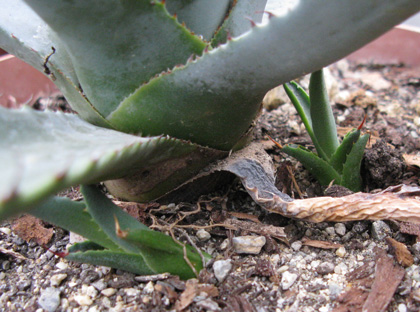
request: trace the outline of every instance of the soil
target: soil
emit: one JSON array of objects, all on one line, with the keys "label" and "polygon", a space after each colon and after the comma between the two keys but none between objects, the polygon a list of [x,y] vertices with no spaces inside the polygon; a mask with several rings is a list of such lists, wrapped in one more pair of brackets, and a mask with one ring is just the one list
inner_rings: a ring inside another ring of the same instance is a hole
[{"label": "soil", "polygon": [[[173,231],[182,242],[188,237],[201,249],[211,254],[214,258],[195,280],[183,281],[170,275],[141,276],[109,268],[71,262],[61,258],[60,254],[69,244],[69,232],[35,220],[7,221],[0,225],[0,308],[7,311],[267,311],[420,311],[420,225],[391,221],[365,221],[315,224],[286,218],[266,211],[256,205],[237,181],[188,203],[176,202],[168,205],[124,203],[119,204],[147,224],[161,230],[187,214]],[[399,64],[350,64],[344,60],[329,67],[334,79],[330,91],[340,136],[359,125],[366,114],[365,131],[369,130],[373,136],[363,159],[364,192],[376,192],[391,185],[401,184],[420,185],[420,171],[415,162],[406,163],[407,155],[418,155],[420,151],[420,83],[419,72]],[[295,142],[311,148],[311,143],[290,102],[274,107],[283,101],[278,99],[270,102],[270,110],[265,110],[259,120],[255,139],[264,142],[277,167],[277,187],[294,198],[328,195],[341,196],[348,194],[348,190],[335,186],[325,189],[295,160],[284,155],[267,139],[267,135],[283,143]],[[40,99],[34,108],[68,110],[62,98],[53,97],[49,99]],[[242,235],[257,247],[241,252],[235,242]],[[76,199],[80,197],[76,187],[62,194]],[[208,226],[227,221],[235,228]],[[287,237],[275,236],[283,230]],[[45,240],[38,244],[36,238]]]}]

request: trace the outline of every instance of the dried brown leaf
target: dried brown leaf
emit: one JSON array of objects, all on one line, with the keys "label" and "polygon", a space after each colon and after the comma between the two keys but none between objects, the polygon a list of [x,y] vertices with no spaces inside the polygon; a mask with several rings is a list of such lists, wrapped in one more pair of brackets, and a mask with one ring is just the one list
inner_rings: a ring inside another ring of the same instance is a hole
[{"label": "dried brown leaf", "polygon": [[343,245],[336,243],[325,241],[312,240],[305,237],[303,238],[302,239],[302,243],[303,245],[308,246],[324,249],[337,249],[341,247],[343,247]]},{"label": "dried brown leaf", "polygon": [[258,218],[257,216],[248,214],[247,213],[233,212],[229,212],[229,215],[239,219],[243,219],[252,221],[257,223],[261,223]]},{"label": "dried brown leaf", "polygon": [[182,311],[188,307],[193,301],[193,300],[197,294],[198,288],[198,280],[196,279],[191,279],[186,282],[186,288],[180,296],[178,301],[175,304],[175,308],[177,312]]},{"label": "dried brown leaf", "polygon": [[288,245],[289,245],[286,234],[283,227],[277,227],[272,225],[268,225],[260,223],[256,223],[248,221],[239,220],[233,219],[227,219],[224,223],[226,226],[235,227],[235,228],[254,233],[275,238],[283,242]]},{"label": "dried brown leaf", "polygon": [[363,306],[363,311],[370,312],[381,312],[385,311],[391,300],[398,286],[401,282],[405,274],[405,270],[399,265],[394,265],[394,260],[388,257],[384,251],[379,254],[379,257],[376,264],[375,274],[375,278],[370,292],[366,301]]},{"label": "dried brown leaf", "polygon": [[401,221],[412,222],[420,224],[420,188],[403,185],[399,185],[388,188],[381,192],[375,194],[365,193],[356,193],[351,195],[340,197],[321,197],[298,200],[288,202],[277,195],[273,194],[272,198],[261,198],[257,189],[248,190],[253,193],[255,200],[266,209],[274,213],[278,213],[288,217],[296,218],[312,222],[341,222],[361,220],[384,220],[391,219]]},{"label": "dried brown leaf", "polygon": [[410,266],[414,263],[414,259],[412,255],[405,244],[399,242],[387,236],[386,241],[390,248],[391,253],[395,256],[396,262],[405,267],[409,267]]},{"label": "dried brown leaf", "polygon": [[12,227],[13,231],[21,238],[28,242],[34,240],[37,244],[42,245],[46,245],[51,239],[53,235],[53,228],[45,228],[42,221],[30,215],[24,215],[24,216],[15,220]]},{"label": "dried brown leaf", "polygon": [[19,253],[12,250],[6,249],[2,247],[0,247],[0,253],[3,254],[11,256],[22,260],[26,260],[26,258]]}]

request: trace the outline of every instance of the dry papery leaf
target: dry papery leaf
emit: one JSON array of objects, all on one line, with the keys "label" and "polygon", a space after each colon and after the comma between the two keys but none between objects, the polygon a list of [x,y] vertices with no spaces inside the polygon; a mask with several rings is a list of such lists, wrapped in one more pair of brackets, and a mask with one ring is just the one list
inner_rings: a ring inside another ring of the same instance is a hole
[{"label": "dry papery leaf", "polygon": [[290,218],[300,219],[312,222],[341,222],[361,220],[396,220],[420,224],[420,187],[401,185],[393,186],[374,194],[361,192],[341,197],[321,197],[296,200],[276,189],[273,165],[271,158],[260,144],[256,142],[239,151],[234,153],[229,157],[213,164],[193,179],[185,183],[184,187],[195,180],[214,173],[224,171],[232,173],[238,177],[255,202],[265,209],[273,213],[277,213]]},{"label": "dry papery leaf", "polygon": [[26,258],[19,253],[12,250],[6,249],[2,247],[0,247],[0,254],[2,254],[10,256],[17,258],[17,259],[26,260]]},{"label": "dry papery leaf", "polygon": [[420,188],[404,185],[393,186],[374,194],[361,192],[341,197],[320,197],[294,200],[277,189],[274,184],[274,177],[271,160],[264,150],[252,144],[221,163],[219,169],[231,172],[238,176],[247,191],[260,206],[271,212],[280,214],[284,216],[314,222],[340,222],[362,220],[383,220],[390,219],[420,224]]},{"label": "dry papery leaf", "polygon": [[37,244],[41,245],[45,245],[49,242],[53,235],[53,228],[45,228],[42,221],[30,215],[25,215],[17,219],[13,223],[12,230],[21,238],[28,242],[33,239]]},{"label": "dry papery leaf", "polygon": [[208,284],[200,284],[197,279],[191,279],[186,282],[186,287],[182,294],[180,295],[179,299],[175,304],[175,308],[177,312],[185,310],[193,301],[194,298],[201,293],[204,292],[211,297],[215,297],[219,295],[218,289],[214,285]]},{"label": "dry papery leaf", "polygon": [[268,225],[260,223],[257,223],[232,219],[227,219],[224,223],[225,225],[246,231],[259,234],[265,236],[273,237],[288,245],[289,245],[286,234],[283,227],[277,227],[272,225]]},{"label": "dry papery leaf", "polygon": [[301,239],[303,245],[313,247],[324,249],[337,249],[341,247],[343,247],[343,245],[326,241],[312,240],[305,237]]},{"label": "dry papery leaf", "polygon": [[341,197],[320,197],[294,200],[287,195],[280,192],[274,185],[274,176],[271,175],[272,171],[266,169],[270,163],[261,164],[263,150],[259,150],[258,158],[253,160],[247,157],[238,157],[225,165],[224,169],[237,175],[241,180],[245,188],[255,201],[262,207],[271,212],[280,214],[286,217],[299,219],[314,222],[340,222],[362,220],[385,220],[390,219],[407,222],[420,223],[420,188],[404,185],[392,186],[376,194],[364,193],[357,193]]},{"label": "dry papery leaf", "polygon": [[386,241],[390,248],[391,253],[395,256],[397,262],[401,265],[405,267],[409,267],[410,266],[414,263],[414,259],[412,255],[405,244],[399,242],[387,236]]},{"label": "dry papery leaf", "polygon": [[392,299],[397,288],[401,282],[405,274],[405,270],[400,265],[394,265],[394,260],[388,256],[384,250],[378,248],[376,251],[377,255],[376,256],[375,275],[373,281],[364,276],[361,276],[363,283],[358,283],[358,280],[351,279],[351,283],[352,287],[345,292],[341,294],[337,301],[340,305],[335,307],[333,312],[362,311],[371,312],[384,312]]}]

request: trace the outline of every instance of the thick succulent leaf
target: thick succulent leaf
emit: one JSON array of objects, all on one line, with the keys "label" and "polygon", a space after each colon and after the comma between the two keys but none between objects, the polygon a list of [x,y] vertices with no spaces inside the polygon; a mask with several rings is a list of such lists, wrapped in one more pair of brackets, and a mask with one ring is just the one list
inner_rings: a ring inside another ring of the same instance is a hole
[{"label": "thick succulent leaf", "polygon": [[300,146],[288,144],[283,147],[282,151],[300,161],[307,170],[316,177],[317,180],[323,185],[327,185],[334,180],[335,184],[341,184],[341,177],[335,169],[327,162],[312,152]]},{"label": "thick succulent leaf", "polygon": [[300,1],[298,5],[285,16],[272,17],[268,25],[254,28],[249,32],[205,54],[197,60],[158,77],[140,88],[123,102],[108,118],[112,125],[121,131],[151,135],[163,133],[216,148],[228,150],[242,137],[259,111],[259,105],[266,92],[276,86],[289,81],[306,73],[315,71],[347,55],[402,21],[420,9],[420,0],[390,0],[376,1],[354,0],[328,0],[323,2],[313,1]]},{"label": "thick succulent leaf", "polygon": [[[0,108],[0,217],[16,213],[37,203],[44,198],[64,188],[75,184],[84,183],[88,184],[115,178],[120,178],[143,168],[161,167],[161,163],[171,158],[174,167],[176,159],[183,159],[183,166],[175,167],[180,171],[187,167],[187,156],[207,149],[187,142],[165,137],[142,138],[91,125],[75,115],[49,112],[38,112],[28,108],[17,110],[11,110]],[[211,157],[203,158],[201,165],[205,167]],[[154,177],[154,187],[159,188],[158,177]],[[170,179],[170,174],[164,173],[163,180]],[[172,187],[179,183],[180,177],[176,176],[178,180],[174,181]],[[189,179],[195,172],[187,172]]]},{"label": "thick succulent leaf", "polygon": [[86,210],[86,203],[73,201],[67,198],[57,197],[53,197],[31,209],[30,214],[36,217],[55,225],[78,234],[105,248],[116,251],[123,251],[123,249],[121,248],[110,239],[92,218],[92,217]]},{"label": "thick succulent leaf", "polygon": [[341,174],[343,170],[343,166],[349,153],[350,153],[355,143],[356,143],[360,136],[360,130],[354,129],[353,129],[348,133],[346,134],[341,143],[338,147],[334,154],[331,156],[330,163],[334,168],[336,170]]},{"label": "thick succulent leaf", "polygon": [[[127,252],[132,253],[140,254],[145,263],[149,268],[158,273],[170,272],[183,278],[193,277],[194,273],[184,258],[184,248],[170,237],[162,233],[151,230],[131,216],[124,212],[94,186],[82,186],[81,191],[85,198],[87,209],[91,216],[108,237]],[[186,250],[186,255],[198,273],[202,268],[202,260],[198,253],[190,246],[185,246]],[[113,266],[119,268],[123,269],[118,266]]]},{"label": "thick succulent leaf", "polygon": [[339,144],[337,133],[335,120],[330,103],[322,69],[311,74],[309,87],[310,103],[310,109],[313,131],[319,145],[323,152],[323,153],[317,152],[321,154],[325,153],[328,158],[323,160],[329,160],[336,150]]},{"label": "thick succulent leaf", "polygon": [[[184,251],[184,245],[178,242],[175,242],[173,238],[156,231],[134,230],[127,230],[125,239],[131,243],[137,245],[142,251],[145,261],[150,268],[159,273],[169,272],[179,276],[184,279],[194,277],[194,272],[184,258],[186,256],[196,272],[199,272],[203,267],[202,259],[196,250],[192,247],[188,245],[185,245],[185,254]],[[208,254],[203,254],[208,260],[211,258]]]},{"label": "thick succulent leaf", "polygon": [[123,229],[138,229],[149,230],[147,227],[123,211],[117,206],[94,186],[82,185],[81,191],[85,199],[87,210],[93,219],[108,237],[117,245],[124,249],[125,251],[135,253],[142,253],[140,248],[138,248],[133,244],[122,238],[117,235],[117,224]]},{"label": "thick succulent leaf", "polygon": [[234,1],[233,6],[228,16],[216,34],[212,41],[212,46],[216,46],[227,41],[228,35],[232,37],[237,37],[250,30],[252,26],[252,22],[257,23],[261,22],[263,16],[263,12],[266,5],[267,0],[257,0],[247,1],[241,0],[243,1]]},{"label": "thick succulent leaf", "polygon": [[39,0],[37,1],[26,1],[47,23],[59,36],[65,44],[75,69],[76,74],[84,93],[102,115],[107,116],[128,95],[152,77],[178,64],[184,64],[192,54],[201,54],[206,44],[170,16],[162,3],[148,0],[93,0],[89,1],[79,0],[72,1],[56,0]]},{"label": "thick succulent leaf", "polygon": [[229,11],[229,5],[232,0],[220,0],[216,1],[200,0],[190,1],[192,0],[167,0],[165,3],[167,10],[172,14],[176,14],[177,18],[180,23],[185,23],[187,28],[194,32],[195,34],[203,36],[205,40],[209,41],[215,32],[223,22]]},{"label": "thick succulent leaf", "polygon": [[111,267],[134,273],[140,275],[149,275],[159,273],[152,270],[145,262],[142,256],[138,254],[129,253],[125,252],[119,252],[107,250],[88,250],[90,251],[78,252],[70,252],[65,258],[68,260],[85,263],[89,263],[94,265],[98,265]]},{"label": "thick succulent leaf", "polygon": [[323,150],[319,144],[312,127],[312,119],[310,111],[311,105],[309,96],[302,87],[297,84],[297,83],[292,81],[292,82],[284,84],[284,88],[287,94],[298,113],[316,149],[319,156],[325,160],[328,158]]},{"label": "thick succulent leaf", "polygon": [[[90,122],[105,127],[111,127],[108,123],[92,106],[83,95],[78,86],[79,82],[77,77],[70,57],[65,47],[61,41],[51,28],[22,0],[9,1],[5,0],[0,0],[0,43],[0,47],[10,53],[15,55],[45,74],[46,66],[52,73],[48,75],[61,90],[74,109],[78,111],[81,117]],[[53,52],[52,47],[55,49],[55,53],[50,56],[46,64],[47,57]]]},{"label": "thick succulent leaf", "polygon": [[366,134],[361,136],[353,146],[352,150],[348,155],[344,164],[343,169],[342,180],[341,184],[351,190],[358,193],[362,188],[362,182],[360,172],[361,168],[361,164],[367,142],[371,134]]}]

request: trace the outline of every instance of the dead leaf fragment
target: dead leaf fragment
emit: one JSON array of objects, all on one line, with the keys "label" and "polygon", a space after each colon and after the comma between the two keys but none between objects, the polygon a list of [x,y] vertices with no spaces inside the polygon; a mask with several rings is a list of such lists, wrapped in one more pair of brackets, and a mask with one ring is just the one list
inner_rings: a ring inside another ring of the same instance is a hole
[{"label": "dead leaf fragment", "polygon": [[37,244],[42,245],[46,245],[51,239],[53,235],[53,228],[45,228],[42,221],[30,215],[25,215],[20,218],[15,220],[13,224],[12,229],[18,236],[28,242],[34,240]]},{"label": "dead leaf fragment", "polygon": [[193,300],[197,294],[198,287],[198,280],[196,279],[191,279],[186,282],[186,288],[180,296],[178,301],[175,304],[175,308],[177,312],[182,311],[188,307],[193,301]]},{"label": "dead leaf fragment", "polygon": [[277,227],[272,225],[268,225],[260,223],[256,223],[252,222],[233,219],[227,219],[224,223],[224,225],[237,228],[246,231],[259,234],[265,236],[273,237],[288,245],[289,245],[286,234],[283,227]]},{"label": "dead leaf fragment", "polygon": [[337,249],[341,247],[343,247],[343,245],[336,243],[325,241],[312,240],[305,237],[303,238],[302,239],[302,244],[306,246],[314,247],[324,249]]},{"label": "dead leaf fragment", "polygon": [[375,277],[372,288],[366,301],[363,306],[363,311],[370,312],[384,312],[391,301],[398,286],[404,277],[405,271],[400,265],[394,265],[394,260],[388,256],[383,250],[379,255],[376,266],[375,273]]},{"label": "dead leaf fragment", "polygon": [[0,247],[0,253],[3,254],[11,256],[17,258],[17,259],[26,260],[26,258],[19,253],[12,250],[9,250],[2,247]]},{"label": "dead leaf fragment", "polygon": [[414,259],[412,255],[408,249],[407,249],[406,245],[395,240],[387,236],[386,241],[390,248],[391,253],[395,256],[396,262],[405,267],[409,267],[410,266],[414,263]]}]

